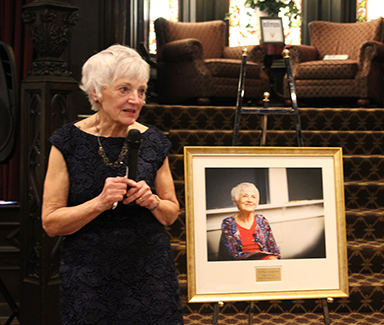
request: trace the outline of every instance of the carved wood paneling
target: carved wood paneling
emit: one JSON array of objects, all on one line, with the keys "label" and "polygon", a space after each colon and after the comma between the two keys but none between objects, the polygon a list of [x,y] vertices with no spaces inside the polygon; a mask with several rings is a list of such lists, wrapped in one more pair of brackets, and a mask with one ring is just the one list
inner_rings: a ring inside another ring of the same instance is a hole
[{"label": "carved wood paneling", "polygon": [[23,281],[20,303],[21,307],[21,320],[27,324],[45,324],[50,325],[59,324],[59,312],[58,308],[59,282],[58,264],[59,264],[58,250],[53,254],[58,238],[49,238],[42,229],[41,222],[41,212],[43,185],[50,148],[49,137],[56,129],[72,120],[71,108],[74,104],[72,99],[74,92],[78,89],[77,82],[72,79],[59,78],[40,81],[34,77],[30,77],[22,82],[22,127],[23,133],[21,137],[23,162],[22,167],[22,198],[21,215],[22,219],[21,232],[23,245],[22,256],[22,268],[21,273]]},{"label": "carved wood paneling", "polygon": [[[0,205],[0,278],[3,282],[8,293],[13,301],[19,301],[20,293],[20,285],[19,281],[20,275],[20,215],[20,207],[18,203],[13,204]],[[0,315],[4,315],[7,317],[11,316],[10,307],[4,292],[0,292]]]}]

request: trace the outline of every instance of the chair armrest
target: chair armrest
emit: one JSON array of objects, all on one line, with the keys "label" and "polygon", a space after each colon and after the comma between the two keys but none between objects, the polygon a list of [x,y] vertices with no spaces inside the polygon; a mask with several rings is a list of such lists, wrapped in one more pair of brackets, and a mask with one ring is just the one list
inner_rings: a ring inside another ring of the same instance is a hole
[{"label": "chair armrest", "polygon": [[360,50],[360,62],[363,62],[367,60],[375,60],[384,61],[384,43],[383,43],[376,41],[370,41],[365,43],[364,43]]},{"label": "chair armrest", "polygon": [[358,71],[356,76],[359,80],[359,78],[368,78],[376,69],[380,70],[383,64],[384,60],[384,44],[380,42],[374,41],[370,41],[363,44],[360,50],[359,60],[358,65]]},{"label": "chair armrest", "polygon": [[167,43],[163,46],[160,53],[158,53],[158,61],[171,62],[181,62],[199,60],[203,60],[203,49],[201,43],[196,39],[185,39],[181,40],[178,40]]},{"label": "chair armrest", "polygon": [[313,46],[303,45],[289,45],[284,48],[288,50],[289,50],[289,54],[291,59],[291,63],[294,64],[310,61],[318,60],[318,53],[317,49]]},{"label": "chair armrest", "polygon": [[259,63],[263,62],[265,55],[265,53],[263,49],[258,45],[251,45],[247,46],[227,47],[224,47],[223,52],[223,56],[224,58],[233,59],[237,59],[241,60],[243,53],[243,49],[247,47],[247,61],[249,61]]}]

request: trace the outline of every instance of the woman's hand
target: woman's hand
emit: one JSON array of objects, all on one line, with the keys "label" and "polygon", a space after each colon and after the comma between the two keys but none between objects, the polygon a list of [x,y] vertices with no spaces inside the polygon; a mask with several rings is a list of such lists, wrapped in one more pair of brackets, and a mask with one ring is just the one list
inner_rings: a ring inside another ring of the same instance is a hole
[{"label": "woman's hand", "polygon": [[130,188],[126,194],[127,198],[122,203],[127,204],[134,202],[141,206],[151,210],[155,218],[163,225],[170,225],[177,219],[179,211],[179,203],[176,196],[174,184],[170,170],[168,158],[166,158],[162,166],[157,172],[157,173],[154,183],[157,195],[152,194],[151,189],[145,181],[136,182],[128,178],[128,185]]},{"label": "woman's hand", "polygon": [[274,255],[270,256],[266,259],[271,260],[278,260],[278,257]]},{"label": "woman's hand", "polygon": [[102,192],[96,197],[79,205],[68,207],[67,204],[69,189],[69,180],[66,163],[61,153],[56,147],[52,146],[48,164],[48,168],[44,184],[43,202],[42,209],[42,224],[44,229],[49,236],[66,235],[74,233],[90,222],[103,212],[112,208],[115,203],[123,200],[127,192],[127,188],[129,180],[125,177],[106,178]]},{"label": "woman's hand", "polygon": [[151,189],[145,181],[141,181],[137,182],[129,179],[128,186],[129,184],[130,188],[126,194],[127,198],[122,203],[127,204],[134,202],[140,206],[152,210],[156,208],[159,204],[159,202],[155,195],[152,193]]},{"label": "woman's hand", "polygon": [[99,201],[100,199],[101,204],[104,204],[104,209],[107,210],[112,208],[116,202],[123,201],[127,192],[127,187],[130,181],[125,177],[109,177],[111,178],[106,178],[103,189],[99,196]]}]

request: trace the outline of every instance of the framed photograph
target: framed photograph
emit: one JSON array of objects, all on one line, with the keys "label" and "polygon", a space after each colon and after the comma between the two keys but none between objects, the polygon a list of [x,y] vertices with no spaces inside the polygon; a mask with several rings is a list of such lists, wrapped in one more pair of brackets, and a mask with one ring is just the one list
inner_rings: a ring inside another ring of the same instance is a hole
[{"label": "framed photograph", "polygon": [[[250,301],[280,299],[340,298],[348,296],[348,277],[342,153],[342,148],[270,147],[184,147],[188,280],[188,302]],[[238,218],[247,214],[254,225],[245,227]],[[253,207],[247,200],[256,202]]]},{"label": "framed photograph", "polygon": [[260,18],[261,39],[261,43],[284,43],[285,41],[284,32],[281,18],[261,17]]}]

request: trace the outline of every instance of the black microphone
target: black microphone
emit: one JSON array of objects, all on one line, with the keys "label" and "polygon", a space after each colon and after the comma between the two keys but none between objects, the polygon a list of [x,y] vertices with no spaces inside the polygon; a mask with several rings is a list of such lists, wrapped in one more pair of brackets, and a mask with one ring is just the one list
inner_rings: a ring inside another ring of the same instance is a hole
[{"label": "black microphone", "polygon": [[[126,139],[128,146],[128,163],[126,177],[135,181],[137,181],[137,169],[139,149],[141,145],[142,140],[142,136],[140,131],[136,129],[131,129],[128,133]],[[115,202],[112,208],[113,209],[117,208],[118,202]],[[131,202],[131,203],[127,205],[130,206],[137,204],[135,202]]]},{"label": "black microphone", "polygon": [[[137,181],[137,171],[138,159],[139,149],[141,145],[142,140],[142,136],[140,131],[136,129],[131,129],[128,133],[127,137],[128,149],[129,149],[128,154],[128,173],[127,177],[132,180]],[[128,206],[132,206],[137,204],[134,202],[132,202],[128,204]]]},{"label": "black microphone", "polygon": [[131,129],[128,133],[127,137],[128,149],[129,149],[128,154],[128,167],[129,169],[128,174],[128,178],[137,181],[137,169],[138,159],[139,149],[141,145],[142,140],[142,136],[140,131],[136,129]]}]

